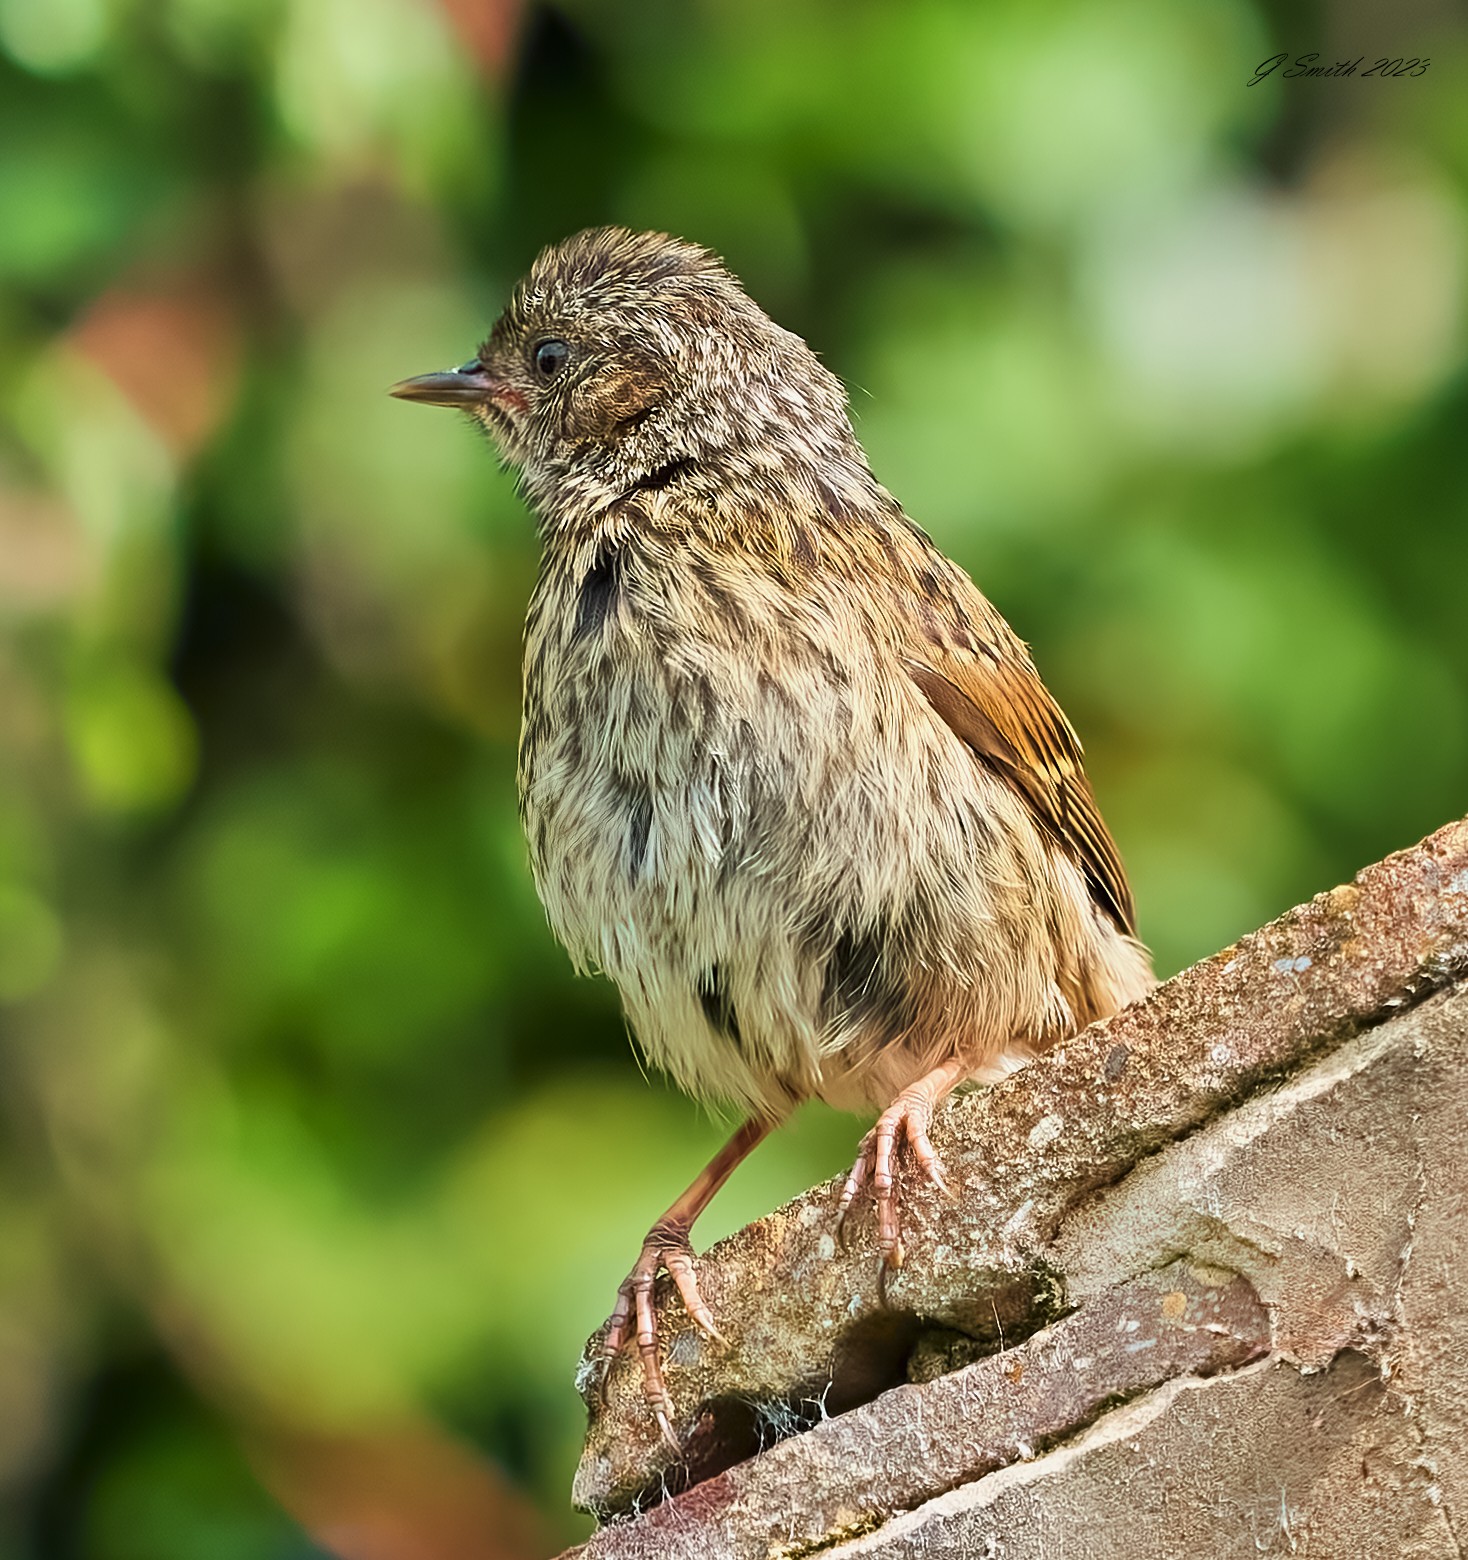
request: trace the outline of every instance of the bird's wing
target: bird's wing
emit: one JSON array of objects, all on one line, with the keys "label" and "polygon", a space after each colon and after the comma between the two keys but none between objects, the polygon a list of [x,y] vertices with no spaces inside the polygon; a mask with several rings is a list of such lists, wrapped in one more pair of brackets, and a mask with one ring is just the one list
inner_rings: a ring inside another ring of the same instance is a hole
[{"label": "bird's wing", "polygon": [[906,669],[939,716],[985,765],[1012,786],[1032,808],[1038,819],[1082,870],[1097,901],[1125,932],[1135,934],[1134,903],[1119,853],[1101,817],[1083,767],[1082,749],[1076,734],[1035,670],[1026,648],[966,577],[955,568],[940,592],[923,591],[904,616],[914,629],[902,659]]}]

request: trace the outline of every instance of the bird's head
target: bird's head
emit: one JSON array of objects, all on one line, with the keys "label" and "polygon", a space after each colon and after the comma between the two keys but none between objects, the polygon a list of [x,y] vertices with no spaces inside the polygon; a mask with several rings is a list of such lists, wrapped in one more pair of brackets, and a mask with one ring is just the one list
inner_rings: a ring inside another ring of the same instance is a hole
[{"label": "bird's head", "polygon": [[401,398],[457,407],[471,414],[489,433],[507,463],[519,470],[531,499],[542,513],[572,503],[597,507],[660,480],[670,471],[777,459],[782,451],[829,459],[832,444],[854,447],[843,388],[799,337],[774,324],[711,251],[663,234],[597,227],[542,251],[475,357],[458,369],[402,381],[391,392]]}]

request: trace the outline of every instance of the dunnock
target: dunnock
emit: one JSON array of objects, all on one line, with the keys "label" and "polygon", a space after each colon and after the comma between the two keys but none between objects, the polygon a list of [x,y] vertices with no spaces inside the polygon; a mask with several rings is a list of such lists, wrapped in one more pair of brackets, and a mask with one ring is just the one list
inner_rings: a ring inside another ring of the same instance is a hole
[{"label": "dunnock", "polygon": [[801,339],[772,322],[710,251],[666,236],[603,227],[543,251],[472,362],[395,385],[393,395],[469,411],[515,469],[539,525],[544,554],[526,625],[519,793],[535,879],[552,927],[578,964],[612,977],[642,1048],[690,1093],[739,1105],[749,1120],[651,1230],[608,1323],[605,1365],[635,1336],[649,1403],[670,1435],[651,1290],[666,1266],[693,1318],[712,1333],[688,1242],[692,1224],[741,1159],[798,1103],[815,1095],[840,1108],[881,1110],[840,1196],[841,1216],[870,1181],[883,1264],[904,1260],[894,1171],[901,1152],[943,1185],[928,1131],[935,1105],[963,1080],[993,1079],[1153,984],[1123,868],[1084,774],[1079,742],[1009,625],[876,480],[850,425],[844,388]]}]

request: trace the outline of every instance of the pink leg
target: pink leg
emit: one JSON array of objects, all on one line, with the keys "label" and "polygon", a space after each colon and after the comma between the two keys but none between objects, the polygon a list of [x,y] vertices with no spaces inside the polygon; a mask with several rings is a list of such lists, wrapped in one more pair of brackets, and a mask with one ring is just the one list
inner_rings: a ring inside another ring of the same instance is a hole
[{"label": "pink leg", "polygon": [[719,1338],[712,1315],[699,1290],[689,1238],[693,1224],[739,1164],[772,1129],[774,1123],[753,1118],[745,1123],[650,1230],[635,1267],[620,1287],[601,1352],[602,1386],[604,1391],[613,1360],[634,1337],[642,1364],[644,1394],[666,1439],[677,1450],[678,1443],[672,1429],[672,1406],[660,1364],[654,1297],[655,1279],[664,1267],[670,1273],[691,1319],[710,1337]]},{"label": "pink leg", "polygon": [[853,1201],[869,1179],[876,1205],[878,1246],[884,1270],[901,1268],[904,1260],[895,1167],[904,1140],[925,1175],[947,1196],[953,1196],[944,1179],[940,1165],[927,1133],[936,1107],[971,1070],[971,1063],[954,1058],[905,1087],[861,1142],[855,1162],[843,1188],[838,1207],[838,1226],[843,1227]]}]

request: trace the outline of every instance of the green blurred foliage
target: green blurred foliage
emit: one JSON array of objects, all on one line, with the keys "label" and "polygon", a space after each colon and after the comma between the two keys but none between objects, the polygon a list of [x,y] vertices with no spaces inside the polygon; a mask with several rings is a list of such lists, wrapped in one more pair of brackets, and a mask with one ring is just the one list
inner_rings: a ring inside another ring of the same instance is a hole
[{"label": "green blurred foliage", "polygon": [[[463,1511],[467,1532],[540,1508],[542,1553],[582,1531],[565,1506],[582,1419],[569,1374],[651,1221],[718,1143],[723,1127],[639,1072],[608,988],[573,979],[533,900],[514,808],[518,639],[535,549],[510,481],[458,421],[387,400],[388,382],[466,357],[537,247],[597,220],[658,226],[709,242],[846,380],[876,470],[1012,618],[1081,730],[1161,968],[1171,971],[1464,810],[1468,744],[1468,524],[1462,275],[1468,226],[1468,52],[1455,12],[1428,6],[1400,36],[1356,38],[1357,11],[1223,1],[657,0],[524,11],[504,0],[0,0],[0,1557],[358,1555],[363,1483],[289,1448],[330,1445],[350,1470],[405,1444],[428,1448],[392,1499]],[[711,1240],[842,1164],[859,1124],[812,1110],[744,1167],[700,1231]],[[1375,53],[1431,56],[1418,79],[1245,82],[1275,49]],[[511,1552],[447,1541],[412,1553]]]}]

